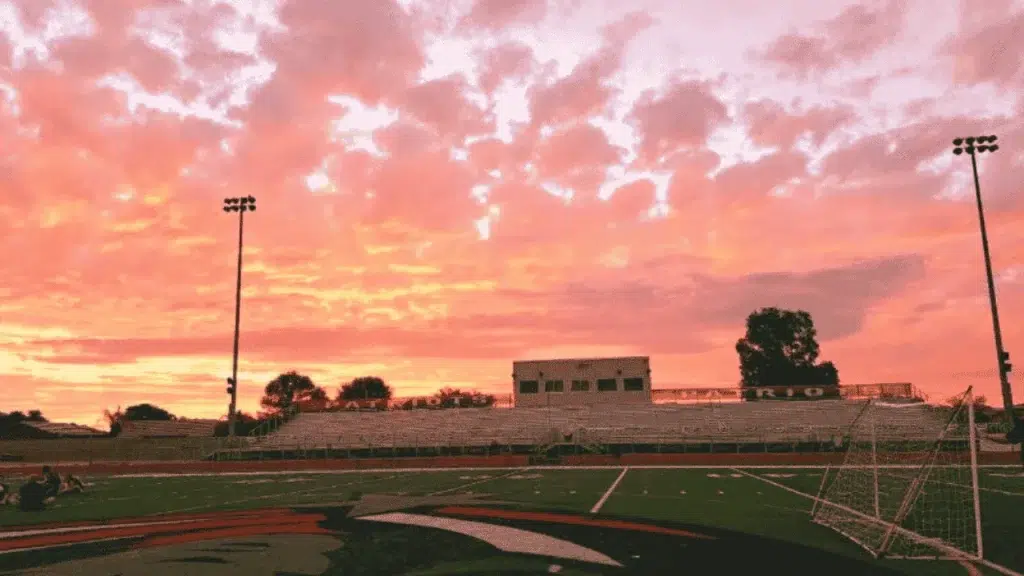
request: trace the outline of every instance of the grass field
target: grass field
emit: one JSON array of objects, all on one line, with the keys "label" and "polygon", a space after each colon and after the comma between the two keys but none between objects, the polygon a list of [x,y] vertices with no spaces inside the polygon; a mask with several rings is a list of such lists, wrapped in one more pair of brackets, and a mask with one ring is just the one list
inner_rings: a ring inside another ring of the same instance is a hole
[{"label": "grass field", "polygon": [[[374,494],[407,496],[470,495],[528,509],[667,521],[729,530],[810,547],[846,557],[862,559],[904,574],[970,574],[964,566],[948,561],[893,560],[875,561],[851,541],[828,529],[810,522],[809,512],[826,470],[812,467],[758,468],[587,468],[466,469],[462,470],[259,473],[208,475],[155,475],[87,477],[88,493],[64,498],[42,513],[26,513],[11,507],[0,508],[0,545],[13,529],[29,524],[111,520],[124,517],[323,505],[355,501]],[[1024,571],[1024,476],[1017,467],[985,467],[980,473],[985,558],[1019,573]],[[990,568],[979,565],[977,574],[999,574]],[[470,556],[458,559],[465,566],[474,566]],[[478,564],[467,573],[488,570]]]}]

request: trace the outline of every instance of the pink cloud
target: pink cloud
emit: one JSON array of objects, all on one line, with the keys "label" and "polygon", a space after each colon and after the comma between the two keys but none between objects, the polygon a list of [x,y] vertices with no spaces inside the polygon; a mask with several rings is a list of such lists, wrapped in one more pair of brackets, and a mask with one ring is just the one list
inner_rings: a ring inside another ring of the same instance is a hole
[{"label": "pink cloud", "polygon": [[646,93],[631,112],[631,119],[642,139],[641,157],[652,163],[662,156],[681,149],[703,145],[715,127],[728,118],[727,109],[711,92],[707,84],[693,82],[682,82],[672,86],[663,94]]},{"label": "pink cloud", "polygon": [[848,107],[839,107],[833,108],[815,107],[803,112],[791,113],[777,102],[761,100],[749,103],[745,110],[746,119],[749,125],[748,132],[752,140],[764,146],[776,146],[787,148],[793,145],[803,134],[810,134],[812,145],[819,146],[832,133],[855,119],[855,112]]},{"label": "pink cloud", "polygon": [[[286,2],[261,21],[232,9],[122,0],[86,3],[96,22],[96,34],[51,42],[48,61],[13,61],[14,36],[0,46],[4,74],[0,111],[0,340],[10,355],[0,360],[0,379],[16,388],[12,404],[60,419],[97,415],[102,408],[151,400],[181,414],[219,416],[223,411],[222,380],[230,366],[238,218],[221,211],[222,197],[254,194],[260,208],[246,215],[242,321],[243,409],[256,409],[260,386],[282,370],[296,369],[329,386],[372,371],[397,384],[400,394],[427,392],[447,382],[507,393],[509,361],[529,355],[652,354],[658,384],[734,385],[737,378],[734,344],[751,309],[771,305],[806,308],[816,319],[825,358],[837,361],[844,381],[911,380],[939,399],[972,384],[993,399],[998,386],[992,377],[965,377],[992,369],[991,340],[969,160],[951,155],[952,137],[997,133],[1003,148],[978,158],[1003,318],[1024,315],[1024,209],[1019,192],[1024,166],[1014,143],[1024,138],[1019,116],[1017,13],[1005,1],[933,22],[939,32],[914,46],[943,66],[910,66],[898,56],[905,4],[835,2],[827,19],[778,39],[765,56],[765,40],[723,30],[723,42],[685,50],[676,40],[704,33],[682,15],[702,6],[652,2],[643,14],[594,10],[584,3],[535,4],[479,3],[454,30],[453,14],[426,3],[410,11],[393,2]],[[163,22],[178,31],[183,58],[145,45],[126,31],[141,9],[160,5]],[[468,62],[427,62],[427,45],[450,38],[469,45]],[[17,1],[29,33],[41,31],[49,3]],[[776,14],[753,12],[751,27],[778,33]],[[544,41],[564,31],[597,41],[580,47]],[[1024,329],[1004,319],[1008,349],[1024,341]],[[131,75],[139,88],[101,86],[98,78]],[[529,46],[501,35],[498,23],[523,31]],[[236,30],[236,50],[221,46],[222,30]],[[269,77],[258,77],[251,64],[263,60]],[[726,71],[696,63],[732,62]],[[765,67],[764,57],[788,64]]]},{"label": "pink cloud", "polygon": [[761,54],[762,58],[779,66],[798,77],[805,77],[848,64],[854,64],[862,62],[899,37],[903,30],[908,3],[906,0],[882,0],[869,5],[857,4],[847,7],[835,17],[821,22],[812,33],[793,32],[783,35],[766,47]]},{"label": "pink cloud", "polygon": [[961,34],[950,38],[945,47],[946,56],[953,61],[954,80],[960,84],[975,84],[983,82],[991,82],[1001,87],[1024,86],[1024,56],[1012,47],[1024,33],[1024,8],[1014,6],[1011,1],[993,2],[978,10],[965,8],[962,15],[965,20]]},{"label": "pink cloud", "polygon": [[476,0],[471,9],[462,19],[461,25],[467,27],[495,31],[513,25],[536,24],[544,18],[547,10],[548,0]]}]

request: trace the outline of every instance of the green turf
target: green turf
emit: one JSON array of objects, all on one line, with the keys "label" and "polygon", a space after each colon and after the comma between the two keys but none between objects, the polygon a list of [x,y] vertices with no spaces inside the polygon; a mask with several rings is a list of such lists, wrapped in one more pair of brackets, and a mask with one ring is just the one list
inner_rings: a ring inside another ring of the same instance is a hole
[{"label": "green turf", "polygon": [[[12,507],[0,507],[0,527],[32,523],[94,520],[167,513],[190,513],[252,508],[335,503],[349,501],[370,493],[418,495],[470,492],[534,508],[589,512],[619,475],[622,469],[532,469],[520,470],[355,473],[152,477],[87,477],[88,493],[62,498],[44,513],[23,513]],[[601,513],[680,522],[724,528],[798,543],[857,558],[867,558],[867,554],[851,541],[829,529],[809,522],[809,509],[821,483],[823,470],[811,468],[749,469],[656,469],[631,468],[601,508]],[[1015,469],[983,469],[980,474],[986,558],[1015,570],[1024,572],[1024,558],[1019,546],[1024,504],[1024,477]],[[884,565],[909,574],[966,574],[963,568],[951,562],[887,560]],[[491,559],[474,557],[473,551],[464,549],[445,567],[422,572],[423,576],[434,574],[480,573]],[[799,495],[769,483],[773,482],[795,490]],[[337,551],[341,562],[346,550]]]}]

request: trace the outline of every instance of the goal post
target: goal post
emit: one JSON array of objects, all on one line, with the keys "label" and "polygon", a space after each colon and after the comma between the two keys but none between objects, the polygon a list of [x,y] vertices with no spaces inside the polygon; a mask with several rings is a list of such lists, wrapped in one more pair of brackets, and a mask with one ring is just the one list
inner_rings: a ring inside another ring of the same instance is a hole
[{"label": "goal post", "polygon": [[858,544],[876,557],[950,559],[981,558],[983,553],[973,392],[969,387],[949,409],[922,404],[891,404],[878,399],[869,400],[850,425],[845,439],[846,449],[843,461],[823,487],[811,517],[815,523],[831,528]]}]

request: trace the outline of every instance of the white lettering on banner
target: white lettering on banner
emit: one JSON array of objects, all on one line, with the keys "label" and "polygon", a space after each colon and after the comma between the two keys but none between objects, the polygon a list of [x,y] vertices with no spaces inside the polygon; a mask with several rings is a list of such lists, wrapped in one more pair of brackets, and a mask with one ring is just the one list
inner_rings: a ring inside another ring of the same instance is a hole
[{"label": "white lettering on banner", "polygon": [[430,397],[426,399],[426,405],[429,406],[440,406],[442,402],[441,398],[437,397]]},{"label": "white lettering on banner", "polygon": [[[758,399],[778,399],[782,397],[790,399],[797,398],[821,398],[826,396],[827,391],[824,387],[757,387],[752,389],[754,397]],[[838,396],[838,390],[834,389],[835,395]]]}]

